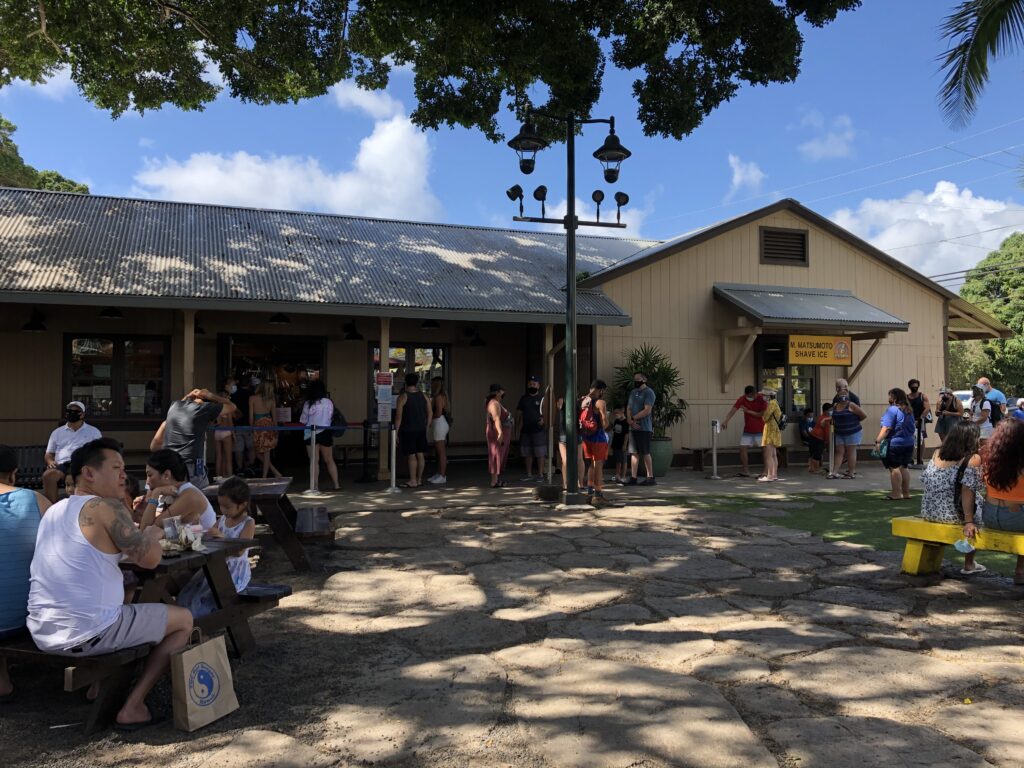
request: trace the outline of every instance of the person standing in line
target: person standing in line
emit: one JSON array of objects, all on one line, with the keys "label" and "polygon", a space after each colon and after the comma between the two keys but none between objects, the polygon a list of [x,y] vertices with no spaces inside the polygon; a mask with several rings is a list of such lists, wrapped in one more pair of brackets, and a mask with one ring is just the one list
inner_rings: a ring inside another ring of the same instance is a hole
[{"label": "person standing in line", "polygon": [[954,395],[952,390],[947,387],[942,387],[939,391],[939,398],[936,408],[936,432],[942,442],[951,431],[955,425],[963,421],[963,405],[959,398]]},{"label": "person standing in line", "polygon": [[1019,420],[1024,421],[1024,396],[1016,401],[1016,410],[1012,413],[1013,417]]},{"label": "person standing in line", "polygon": [[[631,457],[631,475],[626,481],[625,485],[655,485],[651,452],[651,443],[653,435],[653,408],[656,402],[656,394],[647,385],[647,374],[638,372],[634,374],[634,389],[630,392],[627,404],[627,418],[629,429],[629,444]],[[645,479],[638,484],[639,465],[642,460],[646,473]]]},{"label": "person standing in line", "polygon": [[42,476],[43,494],[52,503],[57,502],[59,485],[64,484],[70,462],[71,453],[78,447],[101,437],[100,431],[95,427],[86,423],[84,419],[86,408],[81,401],[75,400],[66,404],[65,423],[53,431],[48,440],[44,457],[46,468]]},{"label": "person standing in line", "polygon": [[765,474],[758,478],[758,482],[774,482],[778,480],[778,458],[777,449],[782,446],[782,433],[781,428],[782,412],[776,398],[776,391],[766,387],[761,393],[766,400],[766,407],[761,416],[763,424],[763,432],[761,441],[763,453]]},{"label": "person standing in line", "polygon": [[1003,392],[993,387],[988,377],[981,377],[976,384],[981,387],[984,392],[984,397],[993,403],[992,425],[997,426],[1007,411],[1007,397]]},{"label": "person standing in line", "polygon": [[[521,481],[528,482],[542,482],[544,475],[544,460],[547,454],[547,436],[544,427],[543,410],[545,398],[540,389],[540,378],[532,374],[527,380],[527,391],[518,401],[515,417],[519,440],[520,451],[525,463],[526,475]],[[535,480],[533,473],[533,462],[535,457],[537,461],[537,475]]]},{"label": "person standing in line", "polygon": [[205,389],[194,389],[183,398],[171,404],[166,417],[159,427],[150,444],[151,451],[168,448],[178,453],[185,462],[191,482],[200,490],[210,485],[206,463],[207,427],[223,414],[234,414],[237,410],[230,399],[212,393]]},{"label": "person standing in line", "polygon": [[[334,403],[328,396],[323,382],[318,379],[309,383],[305,402],[299,419],[307,428],[304,438],[307,444],[307,450],[313,470],[311,488],[318,489],[320,459],[324,462],[335,490],[341,490],[337,470],[333,455],[333,433],[331,429],[334,410]],[[314,427],[316,431],[315,445],[311,447],[309,443]]]},{"label": "person standing in line", "polygon": [[418,388],[420,374],[413,372],[405,375],[405,389],[396,402],[396,418],[395,427],[398,437],[398,446],[401,454],[407,458],[410,478],[401,487],[408,488],[416,488],[422,486],[425,463],[425,453],[427,449],[427,436],[432,420],[429,398]]},{"label": "person standing in line", "polygon": [[839,395],[832,409],[831,413],[835,442],[834,468],[837,472],[845,459],[849,468],[842,475],[835,473],[828,475],[828,479],[851,479],[856,478],[857,450],[861,442],[863,434],[861,423],[866,417],[866,413],[846,395]]},{"label": "person standing in line", "polygon": [[926,394],[920,391],[920,381],[912,378],[908,383],[907,399],[912,410],[915,422],[915,449],[917,454],[915,463],[919,465],[923,464],[921,452],[923,451],[923,438],[927,437],[925,430],[925,421],[930,419],[931,409],[930,402]]},{"label": "person standing in line", "polygon": [[889,442],[885,455],[881,460],[883,465],[890,472],[891,492],[886,498],[891,501],[910,500],[910,473],[908,467],[912,459],[916,440],[917,421],[911,404],[906,393],[901,388],[894,388],[888,391],[889,406],[881,418],[880,429],[874,444],[876,452],[880,449],[883,440],[888,438]]},{"label": "person standing in line", "polygon": [[[234,451],[233,447],[234,441],[232,428],[235,424],[235,417],[240,414],[236,407],[235,413],[226,413],[222,412],[216,421],[216,428],[214,432],[214,436],[216,451],[216,470],[219,476],[218,481],[234,475],[233,462]],[[220,393],[224,397],[231,398],[231,388],[236,386],[232,378],[225,381],[224,390]]]},{"label": "person standing in line", "polygon": [[448,395],[445,389],[443,377],[437,376],[431,380],[431,423],[430,434],[437,457],[437,472],[425,481],[429,484],[444,485],[447,481],[446,473],[447,469],[447,440],[450,429],[450,407]]},{"label": "person standing in line", "polygon": [[502,401],[505,395],[505,389],[499,384],[492,384],[489,389],[489,393],[486,400],[486,414],[485,435],[488,447],[488,467],[490,475],[490,488],[505,487],[505,482],[501,476],[505,467],[511,438],[512,420],[510,412],[503,406]]},{"label": "person standing in line", "polygon": [[[559,449],[561,464],[561,470],[563,490],[568,491],[566,466],[568,459],[567,437],[565,416],[564,397],[558,397],[556,401],[559,429]],[[582,438],[577,431],[577,448],[576,452],[578,487],[571,490],[574,494],[585,481],[586,471],[585,461],[583,455]]]},{"label": "person standing in line", "polygon": [[733,416],[738,412],[742,411],[744,415],[744,425],[740,443],[739,452],[741,464],[741,471],[737,473],[737,477],[750,477],[748,449],[760,447],[763,435],[764,423],[763,415],[768,406],[767,400],[751,385],[747,385],[744,389],[744,394],[737,399],[721,424],[721,429],[725,430]]},{"label": "person standing in line", "polygon": [[993,411],[996,406],[993,401],[986,397],[982,385],[973,385],[972,390],[972,399],[969,404],[970,414],[970,421],[978,425],[980,432],[980,440],[982,447],[993,436],[993,425],[992,421]]},{"label": "person standing in line", "polygon": [[628,469],[625,448],[629,432],[629,428],[623,407],[619,406],[613,410],[611,450],[615,464],[615,471],[614,482],[618,484],[625,482]]},{"label": "person standing in line", "polygon": [[276,391],[273,383],[268,380],[260,383],[255,392],[247,398],[249,413],[248,421],[252,427],[252,443],[255,454],[262,466],[261,477],[266,478],[271,475],[275,477],[282,477],[281,473],[271,462],[271,453],[277,446],[279,437],[278,432],[272,428],[277,426],[275,415],[276,405]]},{"label": "person standing in line", "polygon": [[[232,402],[238,410],[234,423],[236,427],[252,427],[250,400],[260,381],[254,377],[250,377],[249,381],[233,379],[229,379],[229,386],[228,390]],[[233,445],[235,464],[239,471],[252,466],[256,462],[255,435],[250,429],[242,429],[235,432]]]},{"label": "person standing in line", "polygon": [[847,397],[849,401],[860,409],[861,403],[860,398],[854,393],[850,391],[848,381],[844,378],[838,378],[835,382],[835,389],[836,393],[833,399],[833,406],[837,403],[840,397]]},{"label": "person standing in line", "polygon": [[[0,639],[20,633],[25,627],[30,580],[30,564],[33,556],[40,520],[50,506],[49,500],[39,492],[16,487],[17,457],[15,450],[7,445],[0,445]],[[0,702],[9,701],[14,689],[10,679],[5,658],[0,658]]]},{"label": "person standing in line", "polygon": [[587,492],[597,501],[606,501],[603,491],[603,480],[604,466],[608,458],[609,442],[607,430],[609,426],[607,407],[604,398],[607,386],[603,380],[597,379],[591,384],[588,394],[581,400],[579,428],[583,441],[583,449],[584,459],[591,462],[589,470]]},{"label": "person standing in line", "polygon": [[809,451],[808,472],[817,473],[822,470],[822,462],[828,439],[828,431],[831,425],[831,413],[832,407],[831,403],[823,403],[822,410],[808,434],[808,445]]}]

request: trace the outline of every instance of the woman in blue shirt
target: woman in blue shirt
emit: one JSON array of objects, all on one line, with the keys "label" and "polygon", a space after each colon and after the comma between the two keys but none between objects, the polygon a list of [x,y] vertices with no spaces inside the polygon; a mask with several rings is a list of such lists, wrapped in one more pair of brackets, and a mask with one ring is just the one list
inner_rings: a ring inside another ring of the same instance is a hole
[{"label": "woman in blue shirt", "polygon": [[881,419],[881,427],[875,442],[876,451],[887,437],[889,441],[886,454],[882,459],[883,465],[890,471],[891,493],[886,498],[893,501],[910,499],[910,475],[908,467],[911,462],[915,440],[916,420],[906,393],[901,388],[893,388],[888,392],[889,406]]},{"label": "woman in blue shirt", "polygon": [[861,423],[866,417],[865,412],[846,395],[837,395],[834,406],[831,412],[835,443],[834,467],[837,473],[845,457],[847,464],[847,470],[842,474],[830,474],[827,479],[835,479],[841,477],[848,479],[856,478],[857,449],[860,445],[863,433]]}]

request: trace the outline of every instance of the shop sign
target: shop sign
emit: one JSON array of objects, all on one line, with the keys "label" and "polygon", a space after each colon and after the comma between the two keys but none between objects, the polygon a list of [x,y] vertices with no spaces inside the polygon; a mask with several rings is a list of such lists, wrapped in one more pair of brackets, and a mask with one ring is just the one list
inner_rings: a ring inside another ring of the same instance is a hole
[{"label": "shop sign", "polygon": [[849,366],[853,365],[852,356],[852,342],[850,337],[791,335],[789,339],[789,365],[820,365]]},{"label": "shop sign", "polygon": [[390,422],[392,408],[390,400],[385,402],[378,402],[377,407],[377,419],[381,424]]},{"label": "shop sign", "polygon": [[386,372],[377,372],[376,375],[375,382],[377,386],[385,386],[392,387],[393,385],[394,376],[393,372],[388,371]]}]

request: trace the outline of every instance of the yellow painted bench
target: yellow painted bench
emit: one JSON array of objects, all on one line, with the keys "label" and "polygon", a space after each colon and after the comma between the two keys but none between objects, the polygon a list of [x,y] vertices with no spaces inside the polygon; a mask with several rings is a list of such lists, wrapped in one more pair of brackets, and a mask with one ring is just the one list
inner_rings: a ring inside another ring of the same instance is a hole
[{"label": "yellow painted bench", "polygon": [[[907,538],[902,564],[902,571],[909,574],[924,574],[937,572],[941,568],[945,546],[963,538],[962,525],[930,522],[914,516],[896,518],[892,520],[892,535]],[[976,550],[998,551],[1018,555],[1024,555],[1024,533],[1014,533],[981,528],[973,541]]]}]

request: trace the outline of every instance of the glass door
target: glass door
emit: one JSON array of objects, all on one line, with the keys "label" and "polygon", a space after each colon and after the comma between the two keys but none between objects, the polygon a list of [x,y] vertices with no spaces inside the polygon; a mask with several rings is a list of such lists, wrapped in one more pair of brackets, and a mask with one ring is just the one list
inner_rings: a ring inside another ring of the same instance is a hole
[{"label": "glass door", "polygon": [[806,408],[810,408],[816,416],[819,409],[815,387],[815,368],[811,366],[799,366],[790,366],[789,370],[792,395],[792,410],[794,414],[801,415]]}]

